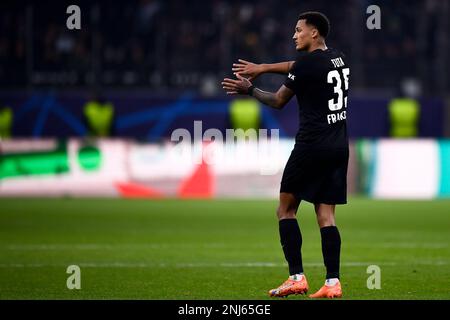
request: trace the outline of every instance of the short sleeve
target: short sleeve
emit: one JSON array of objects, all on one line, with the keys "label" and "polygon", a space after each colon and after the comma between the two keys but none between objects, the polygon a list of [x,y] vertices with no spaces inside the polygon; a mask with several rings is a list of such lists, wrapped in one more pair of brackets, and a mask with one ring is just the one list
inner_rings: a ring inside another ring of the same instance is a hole
[{"label": "short sleeve", "polygon": [[307,73],[308,63],[307,65],[305,57],[302,57],[297,59],[288,74],[286,80],[285,79],[284,85],[295,92],[299,85],[304,79]]}]

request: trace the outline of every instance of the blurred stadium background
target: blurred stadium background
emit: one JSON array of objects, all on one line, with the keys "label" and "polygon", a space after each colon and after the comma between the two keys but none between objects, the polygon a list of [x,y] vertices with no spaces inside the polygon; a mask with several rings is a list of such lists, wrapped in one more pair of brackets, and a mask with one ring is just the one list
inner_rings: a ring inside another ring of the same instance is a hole
[{"label": "blurred stadium background", "polygon": [[[219,82],[231,73],[231,65],[240,58],[263,64],[296,59],[292,36],[298,13],[309,10],[323,11],[330,19],[332,27],[327,45],[343,50],[351,64],[348,124],[351,147],[348,182],[349,205],[339,208],[348,249],[343,251],[344,285],[348,285],[349,298],[449,298],[450,260],[450,36],[450,2],[432,0],[392,1],[345,0],[341,1],[227,1],[135,0],[115,1],[3,1],[0,6],[0,184],[1,298],[264,298],[265,291],[285,276],[274,215],[282,171],[293,144],[298,118],[295,98],[281,111],[272,110],[250,99],[226,97]],[[216,146],[214,150],[231,157],[210,163],[202,157],[201,148],[206,146],[198,134],[214,128],[225,134],[227,128],[279,129],[279,142],[269,138],[269,152],[251,153],[259,148],[258,139]],[[305,252],[312,274],[317,273],[317,286],[322,279],[320,249],[311,206],[305,206],[304,219]],[[86,278],[100,282],[76,294],[65,289],[65,273],[56,270],[72,263],[89,269]],[[365,288],[366,266],[379,263],[387,271],[386,290],[381,293]],[[181,157],[170,138],[176,129],[187,129],[193,140],[182,142],[195,150],[191,158]],[[68,30],[66,7],[76,3],[81,9],[81,30]],[[374,4],[381,8],[381,30],[367,29],[367,7]],[[263,89],[276,90],[285,79],[280,75],[263,75],[254,82]],[[170,273],[184,271],[179,289],[164,287]],[[416,288],[409,288],[409,276],[420,274]],[[263,175],[260,169],[269,162],[273,173]],[[195,128],[195,121],[201,121],[201,129]],[[122,283],[117,288],[108,279]],[[122,198],[143,198],[128,202]]]}]

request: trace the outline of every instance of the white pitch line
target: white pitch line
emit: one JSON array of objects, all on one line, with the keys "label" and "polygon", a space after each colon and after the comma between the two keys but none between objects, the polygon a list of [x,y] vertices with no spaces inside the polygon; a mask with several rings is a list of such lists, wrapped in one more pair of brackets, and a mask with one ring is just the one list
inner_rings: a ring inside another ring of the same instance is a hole
[{"label": "white pitch line", "polygon": [[[89,243],[87,244],[14,244],[0,245],[0,249],[19,251],[36,250],[47,251],[70,250],[98,250],[139,249],[160,249],[183,248],[236,248],[236,245],[225,243],[186,244],[153,243],[145,244],[101,244]],[[347,245],[347,247],[360,248],[383,248],[420,249],[442,249],[449,248],[450,244],[442,242],[428,243],[393,242],[381,242],[377,243],[364,245],[357,244],[353,245]],[[238,248],[242,249],[247,248],[267,248],[267,245],[259,244],[251,244]]]},{"label": "white pitch line", "polygon": [[[407,243],[386,242],[383,242],[378,244],[377,244],[373,247],[388,248],[396,248],[423,249],[436,249],[449,248],[449,244],[447,243],[438,243],[440,242],[432,243],[411,243],[405,242]],[[371,244],[370,246],[366,246],[368,247],[372,247]]]},{"label": "white pitch line", "polygon": [[[29,245],[15,244],[0,246],[7,250],[21,250],[25,251],[30,250],[40,250],[44,251],[61,250],[106,250],[129,249],[160,249],[183,248],[229,248],[234,246],[224,243],[189,244],[148,243],[150,244],[33,244]],[[250,246],[253,247],[266,247],[261,245],[259,246]]]},{"label": "white pitch line", "polygon": [[[58,267],[65,268],[71,264],[75,264],[81,267],[90,268],[166,268],[170,267],[177,268],[199,268],[210,267],[233,268],[255,268],[253,267],[271,268],[286,267],[286,264],[282,263],[261,262],[225,263],[174,263],[138,263],[116,262],[96,263],[98,262],[83,262],[77,263],[74,262],[66,264],[31,263],[27,264],[15,263],[6,263],[0,264],[0,268],[30,268],[53,267]],[[421,261],[413,263],[407,262],[403,263],[395,262],[345,262],[341,263],[341,266],[346,267],[367,267],[370,265],[377,265],[381,267],[388,266],[394,266],[407,265],[411,266],[418,265],[432,265],[436,266],[443,265],[450,265],[450,261]],[[315,262],[313,263],[304,263],[304,266],[309,267],[323,267],[323,262]]]}]

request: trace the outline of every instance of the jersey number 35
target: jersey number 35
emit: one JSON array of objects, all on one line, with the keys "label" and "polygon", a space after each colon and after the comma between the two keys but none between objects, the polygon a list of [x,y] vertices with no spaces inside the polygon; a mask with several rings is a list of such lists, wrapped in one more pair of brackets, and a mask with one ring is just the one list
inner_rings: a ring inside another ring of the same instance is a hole
[{"label": "jersey number 35", "polygon": [[[329,109],[332,111],[336,111],[342,109],[343,105],[346,109],[347,105],[347,94],[349,83],[349,76],[350,72],[349,68],[343,68],[342,71],[342,77],[338,70],[333,70],[328,73],[327,78],[327,82],[334,85],[334,93],[337,94],[337,99],[334,98],[329,100],[328,103]],[[343,76],[344,81],[341,80]],[[344,95],[344,90],[345,91],[345,98]]]}]

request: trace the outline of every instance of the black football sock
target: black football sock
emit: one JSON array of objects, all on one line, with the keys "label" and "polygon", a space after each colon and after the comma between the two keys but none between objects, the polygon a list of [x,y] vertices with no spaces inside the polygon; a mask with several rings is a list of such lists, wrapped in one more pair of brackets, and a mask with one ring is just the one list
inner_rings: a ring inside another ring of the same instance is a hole
[{"label": "black football sock", "polygon": [[286,260],[288,262],[290,275],[293,275],[303,273],[302,257],[301,254],[302,238],[299,226],[298,225],[297,219],[284,219],[279,221],[279,227],[280,239]]},{"label": "black football sock", "polygon": [[327,272],[326,279],[337,278],[339,279],[340,256],[341,240],[339,232],[337,226],[328,226],[320,229],[322,242],[322,250],[325,267]]}]

